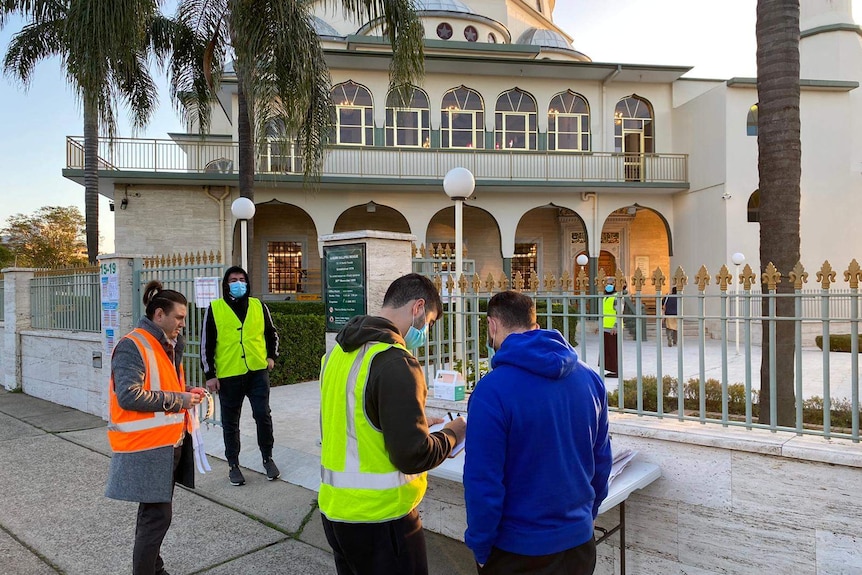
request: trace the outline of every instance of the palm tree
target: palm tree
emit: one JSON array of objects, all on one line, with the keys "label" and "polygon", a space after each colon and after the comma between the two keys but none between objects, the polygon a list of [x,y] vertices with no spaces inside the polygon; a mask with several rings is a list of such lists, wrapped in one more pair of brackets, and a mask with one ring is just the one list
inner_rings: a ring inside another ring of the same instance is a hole
[{"label": "palm tree", "polygon": [[12,39],[3,62],[4,72],[18,80],[27,89],[37,62],[53,57],[59,57],[69,82],[83,106],[84,126],[84,168],[86,241],[89,262],[95,263],[98,252],[98,139],[100,128],[111,138],[116,134],[116,110],[118,101],[123,101],[130,110],[133,127],[137,129],[145,126],[157,102],[157,90],[147,67],[148,56],[155,51],[163,55],[167,47],[153,44],[164,39],[168,26],[155,24],[160,14],[158,0],[0,0],[0,29],[13,14],[23,17],[27,23]]},{"label": "palm tree", "polygon": [[[319,175],[333,118],[330,97],[330,78],[319,39],[313,26],[309,0],[264,0],[256,2],[244,2],[237,0],[180,0],[177,18],[183,25],[195,30],[207,47],[202,57],[202,69],[175,71],[171,94],[181,102],[185,121],[197,124],[202,132],[209,130],[210,106],[217,92],[222,72],[230,58],[237,79],[239,156],[238,165],[240,195],[254,200],[255,152],[267,141],[267,125],[278,124],[277,142],[284,150],[296,138],[300,147],[306,181],[312,181]],[[423,41],[424,30],[410,0],[340,0],[343,10],[364,20],[380,20],[394,52],[389,74],[392,87],[404,91],[424,73]],[[200,89],[202,82],[208,87],[207,92]]]},{"label": "palm tree", "polygon": [[[758,132],[760,209],[760,260],[763,267],[772,262],[782,274],[782,280],[777,287],[778,293],[793,293],[793,285],[788,279],[788,273],[800,259],[800,186],[801,170],[799,54],[800,28],[800,0],[758,0],[756,29],[757,45]],[[772,343],[764,320],[761,374],[760,422],[791,426],[795,423],[794,372],[794,325],[792,321],[778,321],[775,339],[777,391],[777,420],[773,422],[770,412],[770,378],[769,353]],[[795,315],[793,299],[788,296],[777,300],[777,316],[790,318]],[[764,305],[764,316],[769,312]]]}]

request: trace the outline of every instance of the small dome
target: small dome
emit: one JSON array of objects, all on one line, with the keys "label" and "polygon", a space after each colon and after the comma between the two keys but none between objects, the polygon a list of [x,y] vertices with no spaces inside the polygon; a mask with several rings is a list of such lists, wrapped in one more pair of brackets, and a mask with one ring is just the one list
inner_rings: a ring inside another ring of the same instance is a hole
[{"label": "small dome", "polygon": [[519,44],[533,45],[564,50],[573,50],[572,45],[560,34],[554,31],[545,29],[529,28],[520,37],[516,43]]},{"label": "small dome", "polygon": [[475,13],[469,7],[459,0],[415,0],[415,7],[416,11],[441,11],[465,13],[470,14]]},{"label": "small dome", "polygon": [[332,26],[328,23],[318,17],[314,16],[312,18],[312,24],[318,36],[326,36],[341,37],[342,35]]}]

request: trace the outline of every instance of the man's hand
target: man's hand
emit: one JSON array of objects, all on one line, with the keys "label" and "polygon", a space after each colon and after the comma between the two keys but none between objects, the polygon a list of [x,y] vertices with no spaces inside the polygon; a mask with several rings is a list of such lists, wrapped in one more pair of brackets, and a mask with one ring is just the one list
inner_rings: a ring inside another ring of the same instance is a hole
[{"label": "man's hand", "polygon": [[190,393],[197,394],[201,396],[205,396],[207,392],[205,388],[199,387],[194,387],[188,390]]},{"label": "man's hand", "polygon": [[275,363],[274,359],[270,358],[267,358],[267,367],[268,371],[271,371],[274,367]]},{"label": "man's hand", "polygon": [[220,389],[220,384],[218,378],[207,379],[205,386],[212,393],[217,393]]},{"label": "man's hand", "polygon": [[182,392],[183,402],[183,408],[188,409],[192,407],[201,403],[204,396],[202,393],[190,392]]},{"label": "man's hand", "polygon": [[431,417],[426,415],[426,422],[429,427],[437,424],[444,423],[445,419],[438,417]]},{"label": "man's hand", "polygon": [[466,433],[466,422],[465,417],[459,416],[445,425],[443,429],[448,429],[452,430],[455,434],[457,439],[456,444],[460,443],[464,440]]}]

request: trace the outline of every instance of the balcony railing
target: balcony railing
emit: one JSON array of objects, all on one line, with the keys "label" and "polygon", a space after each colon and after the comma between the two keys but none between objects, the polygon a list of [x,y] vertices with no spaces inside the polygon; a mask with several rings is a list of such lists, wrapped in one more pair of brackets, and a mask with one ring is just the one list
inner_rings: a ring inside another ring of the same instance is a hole
[{"label": "balcony railing", "polygon": [[[406,148],[354,147],[330,147],[324,162],[323,175],[339,177],[370,177],[406,179],[442,179],[452,166],[462,166],[471,170],[478,180],[561,182],[652,183],[674,186],[688,184],[687,154],[629,154],[602,152],[576,152],[505,150],[471,150]],[[235,173],[238,165],[238,143],[201,140],[177,143],[171,140],[121,138],[112,140],[99,139],[100,169],[170,173]],[[296,148],[282,151],[274,143],[258,153],[257,174],[302,174],[302,163]],[[67,137],[67,168],[83,169],[83,139],[78,137]]]}]

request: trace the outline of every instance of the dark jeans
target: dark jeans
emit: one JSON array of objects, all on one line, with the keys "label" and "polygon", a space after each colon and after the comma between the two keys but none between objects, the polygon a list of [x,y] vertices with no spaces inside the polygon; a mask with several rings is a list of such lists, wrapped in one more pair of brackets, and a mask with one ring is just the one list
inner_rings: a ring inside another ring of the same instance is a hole
[{"label": "dark jeans", "polygon": [[614,373],[618,371],[617,338],[617,334],[612,334],[607,331],[603,331],[604,349],[604,366],[606,371]]},{"label": "dark jeans", "polygon": [[428,575],[425,538],[418,512],[415,508],[406,516],[396,520],[380,523],[350,523],[334,522],[321,515],[326,538],[333,550],[338,575]]},{"label": "dark jeans", "polygon": [[271,458],[274,441],[271,413],[269,402],[270,390],[268,371],[264,370],[247,372],[243,375],[219,379],[220,386],[219,397],[225,447],[225,457],[230,465],[237,465],[241,446],[239,423],[244,398],[248,396],[257,428],[257,438],[259,447],[264,459]]},{"label": "dark jeans", "polygon": [[477,572],[484,575],[593,575],[596,564],[596,546],[594,538],[583,544],[558,553],[540,556],[525,556],[493,548],[486,564],[481,568],[477,567]]},{"label": "dark jeans", "polygon": [[[160,547],[172,521],[172,502],[152,503],[141,502],[138,509],[134,544],[133,555],[133,575],[161,575],[165,573],[164,564],[160,554]],[[182,446],[174,449],[174,474],[176,474],[182,451]],[[188,434],[184,441],[190,441]]]}]

